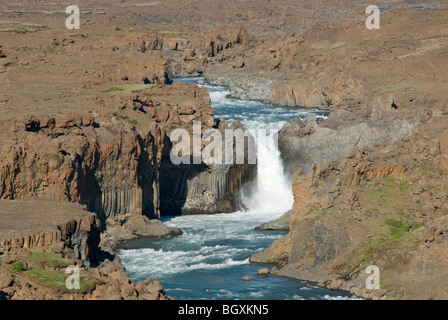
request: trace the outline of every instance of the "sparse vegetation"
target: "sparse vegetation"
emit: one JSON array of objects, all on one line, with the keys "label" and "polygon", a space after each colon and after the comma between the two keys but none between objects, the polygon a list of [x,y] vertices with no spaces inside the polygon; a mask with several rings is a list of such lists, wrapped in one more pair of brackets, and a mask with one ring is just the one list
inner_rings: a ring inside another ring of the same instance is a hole
[{"label": "sparse vegetation", "polygon": [[38,31],[38,29],[37,28],[29,27],[18,27],[14,28],[8,28],[0,29],[0,32],[6,32],[10,31],[20,33],[26,33],[28,32],[33,33]]},{"label": "sparse vegetation", "polygon": [[139,91],[141,91],[155,88],[155,84],[125,84],[123,85],[117,86],[107,89],[100,91],[103,93],[120,93],[127,94]]},{"label": "sparse vegetation", "polygon": [[184,34],[181,32],[175,31],[163,30],[159,30],[155,32],[163,34],[169,34],[182,36]]},{"label": "sparse vegetation", "polygon": [[367,243],[353,253],[352,258],[353,264],[353,274],[362,269],[358,267],[360,261],[369,262],[374,254],[394,248],[413,247],[417,246],[421,241],[420,232],[415,231],[421,226],[413,222],[416,212],[421,212],[420,204],[411,202],[409,191],[412,181],[408,180],[398,181],[393,178],[384,178],[369,182],[360,188],[361,192],[359,197],[362,205],[361,209],[365,212],[362,223],[366,227],[371,231],[372,235]]},{"label": "sparse vegetation", "polygon": [[332,48],[327,48],[321,51],[322,56],[323,55],[328,55],[332,53],[332,51],[333,53]]},{"label": "sparse vegetation", "polygon": [[48,28],[46,26],[32,23],[27,23],[15,21],[0,21],[0,23],[1,23],[17,25],[17,27],[13,27],[5,28],[0,29],[0,32],[8,32],[26,33],[28,32],[33,33],[43,29],[44,29]]},{"label": "sparse vegetation", "polygon": [[325,215],[329,212],[325,210],[318,210],[320,211],[316,211],[310,214],[306,217],[306,220],[316,220]]},{"label": "sparse vegetation", "polygon": [[[66,266],[72,265],[72,260],[65,259],[56,254],[34,250],[30,250],[30,255],[12,263],[4,266],[27,277],[32,280],[37,282],[42,285],[54,288],[65,292],[69,290],[66,287],[66,280],[69,275],[65,273]],[[99,282],[97,280],[87,276],[80,276],[80,289],[73,291],[81,293],[85,293],[89,292],[95,288],[95,282]]]}]

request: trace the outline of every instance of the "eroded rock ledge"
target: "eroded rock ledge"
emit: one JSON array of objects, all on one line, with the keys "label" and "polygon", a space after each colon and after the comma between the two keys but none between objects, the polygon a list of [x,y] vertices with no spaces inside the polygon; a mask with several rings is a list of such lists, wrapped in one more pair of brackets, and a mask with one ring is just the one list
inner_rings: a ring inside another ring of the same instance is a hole
[{"label": "eroded rock ledge", "polygon": [[[372,299],[382,298],[411,299],[446,299],[446,274],[445,259],[447,247],[446,229],[448,208],[447,161],[448,157],[446,124],[447,116],[446,110],[441,115],[433,118],[431,122],[416,127],[413,135],[396,144],[368,149],[355,149],[347,155],[324,164],[315,164],[307,175],[298,170],[293,177],[294,205],[290,220],[289,234],[275,242],[264,251],[251,256],[252,262],[270,262],[279,264],[271,273],[314,281],[331,288],[349,290],[356,295]],[[369,265],[379,266],[382,281],[381,290],[366,290],[365,285],[366,276],[365,269]]]},{"label": "eroded rock ledge", "polygon": [[[88,210],[98,213],[103,224],[110,218],[129,213],[144,214],[151,218],[158,218],[169,205],[161,206],[161,198],[167,202],[181,202],[176,213],[203,213],[228,212],[236,209],[236,198],[242,183],[251,179],[255,166],[240,165],[200,166],[191,165],[190,171],[195,170],[194,174],[188,174],[187,167],[177,168],[170,164],[169,155],[171,144],[168,133],[175,128],[184,128],[191,133],[193,120],[202,121],[203,130],[214,127],[213,110],[209,106],[208,92],[194,85],[178,85],[162,87],[132,95],[110,94],[108,103],[118,111],[101,115],[93,111],[87,116],[70,115],[62,118],[41,118],[33,117],[15,123],[11,133],[2,141],[5,147],[0,166],[0,194],[2,198],[17,198],[40,197],[81,203],[86,205]],[[226,124],[222,123],[220,128],[225,128]],[[180,171],[173,176],[173,170]],[[204,181],[210,181],[204,188]],[[174,199],[167,199],[171,194]]]},{"label": "eroded rock ledge", "polygon": [[[244,184],[250,182],[255,172],[255,165],[185,165],[195,172],[190,175],[186,167],[176,168],[170,162],[169,155],[172,145],[168,134],[175,128],[183,128],[192,133],[192,121],[201,121],[203,130],[216,126],[210,106],[208,92],[195,85],[178,83],[172,86],[151,87],[132,94],[107,93],[106,110],[91,111],[84,115],[74,113],[57,117],[31,116],[12,120],[8,131],[2,133],[3,150],[0,162],[0,194],[3,199],[1,208],[7,211],[8,215],[1,218],[13,232],[2,232],[1,244],[6,248],[4,252],[21,252],[17,259],[27,254],[26,248],[35,248],[67,256],[88,267],[101,262],[100,231],[104,231],[101,245],[114,248],[119,242],[143,236],[162,237],[181,234],[181,230],[167,227],[157,219],[163,214],[185,214],[229,212],[239,208],[238,195]],[[58,224],[52,221],[59,221],[61,203],[54,207],[40,206],[40,210],[32,210],[49,200],[78,203],[91,212],[83,211],[80,217],[66,209],[65,220]],[[118,269],[125,283],[129,277],[115,256],[109,261]],[[141,296],[135,286],[130,282],[130,291],[123,295],[133,298]],[[16,232],[17,228],[23,228],[29,224],[30,230],[25,228],[22,235]],[[41,221],[31,229],[32,217]],[[224,121],[217,128],[222,130],[229,127]],[[24,199],[41,198],[30,202],[11,199]],[[148,296],[157,299],[165,296],[161,294]],[[20,217],[22,206],[28,214]],[[7,297],[17,297],[11,291]],[[173,206],[176,211],[170,211]]]},{"label": "eroded rock ledge", "polygon": [[[215,121],[207,90],[196,85],[177,83],[172,85],[172,70],[167,62],[150,43],[151,36],[125,31],[122,37],[106,36],[99,41],[96,27],[86,27],[89,36],[49,36],[52,28],[41,28],[37,34],[5,32],[1,65],[9,68],[0,72],[2,112],[0,116],[2,127],[0,134],[0,199],[11,206],[7,220],[18,228],[30,221],[12,220],[22,212],[13,206],[15,202],[24,199],[41,199],[36,201],[54,201],[84,205],[86,218],[78,219],[76,215],[79,210],[73,207],[74,213],[59,224],[45,223],[57,210],[39,211],[42,227],[22,233],[2,234],[3,258],[13,264],[35,258],[31,249],[66,257],[85,267],[88,275],[104,279],[94,284],[103,289],[91,291],[85,296],[78,294],[73,298],[166,298],[159,284],[148,281],[136,285],[130,282],[122,265],[110,249],[122,241],[141,236],[165,237],[180,234],[181,230],[167,227],[157,219],[166,214],[185,214],[230,212],[241,208],[238,196],[244,184],[251,181],[255,173],[255,165],[225,165],[221,166],[195,165],[179,168],[172,165],[169,157],[172,146],[169,136],[173,129],[183,128],[191,134],[193,121],[200,121],[202,130],[213,128],[220,130],[228,128],[228,123]],[[39,290],[18,294],[31,281],[22,272],[19,283],[5,281],[5,297],[14,299],[47,297],[37,294]],[[35,41],[41,44],[28,50],[16,50],[17,41]],[[244,32],[238,29],[232,41],[241,42]],[[57,298],[69,298],[71,294],[59,290]],[[6,270],[6,279],[10,276],[12,270]],[[102,281],[106,281],[108,286],[101,286]],[[46,80],[37,82],[35,77]]]},{"label": "eroded rock ledge", "polygon": [[[111,253],[100,249],[100,222],[95,213],[86,211],[84,207],[78,204],[42,199],[27,199],[25,200],[0,200],[0,299],[11,299],[15,300],[32,299],[87,299],[168,299],[159,283],[148,278],[143,283],[135,284],[131,281],[119,259]],[[77,266],[80,271],[80,288],[67,288],[65,282],[70,274],[65,271],[68,266]]]}]

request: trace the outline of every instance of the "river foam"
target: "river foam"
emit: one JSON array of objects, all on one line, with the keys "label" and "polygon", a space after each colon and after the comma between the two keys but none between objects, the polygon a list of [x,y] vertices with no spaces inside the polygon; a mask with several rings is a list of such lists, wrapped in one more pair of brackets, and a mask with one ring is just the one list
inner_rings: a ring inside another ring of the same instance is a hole
[{"label": "river foam", "polygon": [[[127,243],[119,255],[133,281],[142,281],[147,277],[161,281],[165,291],[178,299],[326,299],[352,298],[350,294],[306,285],[300,281],[280,277],[255,275],[259,268],[273,266],[249,263],[249,257],[254,253],[260,251],[280,237],[285,235],[285,231],[255,231],[255,227],[278,218],[292,206],[293,200],[291,188],[284,176],[280,155],[272,138],[268,137],[269,144],[259,146],[258,179],[250,198],[243,199],[250,210],[224,214],[165,217],[161,219],[169,226],[181,228],[184,232],[181,236],[171,237],[164,239],[138,239]],[[210,93],[212,107],[216,110],[215,117],[225,119],[229,124],[238,119],[248,129],[280,130],[284,123],[295,117],[305,117],[312,113],[324,115],[318,111],[279,107],[255,101],[245,101],[228,98],[229,90],[224,87],[218,87],[205,84]],[[200,78],[177,79],[176,81],[197,82]],[[251,275],[252,281],[241,281],[243,275]]]}]

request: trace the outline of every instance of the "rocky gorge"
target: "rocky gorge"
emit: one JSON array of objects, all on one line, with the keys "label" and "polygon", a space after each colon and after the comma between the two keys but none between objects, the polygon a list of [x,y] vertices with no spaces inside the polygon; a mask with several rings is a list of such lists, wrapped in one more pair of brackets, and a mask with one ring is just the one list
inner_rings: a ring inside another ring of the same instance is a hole
[{"label": "rocky gorge", "polygon": [[[12,213],[23,216],[23,220],[15,220],[16,224],[6,224],[1,235],[2,269],[9,280],[12,265],[30,256],[29,250],[41,250],[75,260],[100,279],[99,283],[109,283],[108,276],[97,269],[99,262],[108,261],[109,271],[117,274],[116,292],[104,292],[93,284],[88,295],[77,294],[75,298],[97,299],[110,298],[135,298],[139,297],[166,298],[152,281],[134,286],[112,250],[123,241],[142,236],[164,237],[183,233],[179,229],[167,227],[157,219],[162,215],[227,212],[236,211],[241,205],[237,197],[244,184],[250,182],[256,173],[255,165],[184,165],[180,168],[172,165],[169,158],[172,145],[168,135],[175,128],[184,128],[191,133],[193,121],[200,121],[203,130],[212,128],[223,130],[229,127],[224,121],[215,122],[208,92],[194,85],[172,84],[172,74],[163,59],[146,51],[134,37],[135,44],[130,46],[127,39],[125,49],[117,55],[119,43],[112,39],[110,43],[94,47],[95,38],[86,40],[56,39],[42,48],[33,49],[19,58],[13,53],[16,47],[8,47],[8,38],[16,45],[18,35],[24,42],[31,34],[12,31],[6,33],[2,46],[7,53],[2,63],[12,69],[5,73],[2,84],[2,139],[0,196],[5,214],[1,219],[9,222],[13,217]],[[51,215],[67,202],[83,205],[82,209],[73,209],[73,215],[57,216],[62,219],[60,224],[49,226],[43,223],[22,227],[33,215],[42,221],[51,221]],[[15,299],[26,298],[47,298],[49,296],[22,292],[23,284],[8,281],[1,288],[7,288],[2,297]],[[106,52],[120,62],[116,70],[98,67]],[[61,202],[36,215],[34,205],[45,204],[44,199]],[[47,78],[47,82],[35,82],[30,76],[30,69],[37,75],[42,72],[54,75]],[[90,215],[87,220],[75,217],[78,210]],[[121,282],[130,286],[125,293],[120,293]],[[67,292],[57,288],[60,298],[67,297]],[[47,33],[43,30],[41,39],[47,39]],[[61,99],[66,104],[60,108]],[[82,102],[75,96],[83,96]],[[19,199],[30,199],[26,203]],[[124,63],[121,59],[131,59]],[[19,75],[12,78],[7,75]]]},{"label": "rocky gorge", "polygon": [[[447,206],[447,74],[448,27],[443,3],[429,0],[427,6],[438,10],[418,10],[414,1],[399,1],[387,5],[398,10],[383,11],[380,32],[365,29],[363,5],[350,10],[330,1],[322,1],[322,7],[309,2],[300,11],[289,1],[274,9],[268,2],[255,9],[246,1],[236,4],[237,10],[211,0],[198,7],[190,3],[151,4],[127,8],[139,28],[124,20],[123,9],[117,1],[91,3],[81,30],[69,34],[59,11],[49,12],[37,4],[31,13],[27,0],[18,7],[4,3],[0,34],[1,131],[0,174],[0,299],[168,299],[159,282],[150,279],[133,284],[113,249],[121,242],[143,236],[163,237],[181,234],[182,230],[165,226],[159,219],[162,215],[231,212],[241,209],[239,194],[256,176],[256,165],[172,165],[168,158],[172,145],[168,137],[175,128],[183,128],[190,132],[193,121],[201,121],[203,129],[226,130],[228,123],[216,120],[207,90],[192,84],[172,83],[173,77],[202,75],[211,83],[230,86],[230,95],[241,99],[254,99],[289,107],[316,108],[328,111],[328,118],[294,119],[279,132],[279,149],[293,188],[294,206],[282,222],[264,228],[289,229],[289,234],[253,256],[250,261],[276,263],[270,273],[310,281],[372,299],[445,299],[445,237]],[[71,293],[30,276],[33,271],[62,273],[67,264],[82,265],[87,291]],[[365,266],[375,264],[381,269],[382,290],[365,290]],[[197,14],[202,17],[196,26],[186,22]],[[223,23],[229,18],[236,19],[232,28]],[[181,6],[196,8],[186,16]],[[54,265],[39,262],[44,254]],[[165,22],[169,9],[176,18]],[[142,12],[154,19],[148,22]]]}]

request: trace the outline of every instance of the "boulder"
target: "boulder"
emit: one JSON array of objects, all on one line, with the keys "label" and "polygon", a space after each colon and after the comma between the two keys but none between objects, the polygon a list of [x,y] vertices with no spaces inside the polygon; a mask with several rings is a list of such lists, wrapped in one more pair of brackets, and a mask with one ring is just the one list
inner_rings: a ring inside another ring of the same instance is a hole
[{"label": "boulder", "polygon": [[4,289],[8,287],[12,284],[13,280],[13,275],[6,269],[2,267],[0,267],[0,289]]},{"label": "boulder", "polygon": [[236,69],[243,68],[245,65],[245,63],[243,59],[242,58],[238,58],[240,59],[237,59],[233,65],[233,68]]},{"label": "boulder", "polygon": [[181,235],[182,231],[178,228],[172,227],[168,227],[161,221],[157,219],[150,219],[143,215],[128,214],[124,215],[120,215],[114,218],[107,219],[107,229],[102,235],[102,245],[114,247],[123,241],[127,241],[141,237],[166,237],[174,235]]},{"label": "boulder", "polygon": [[290,219],[292,211],[293,210],[290,210],[284,214],[279,218],[276,220],[266,223],[263,224],[259,226],[255,227],[255,230],[289,230]]},{"label": "boulder", "polygon": [[265,268],[261,268],[263,269],[259,269],[257,273],[258,275],[262,275],[265,276],[269,274],[269,269]]}]

